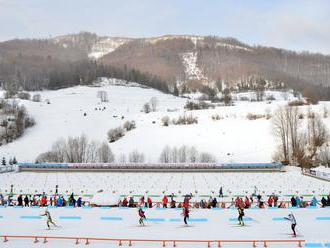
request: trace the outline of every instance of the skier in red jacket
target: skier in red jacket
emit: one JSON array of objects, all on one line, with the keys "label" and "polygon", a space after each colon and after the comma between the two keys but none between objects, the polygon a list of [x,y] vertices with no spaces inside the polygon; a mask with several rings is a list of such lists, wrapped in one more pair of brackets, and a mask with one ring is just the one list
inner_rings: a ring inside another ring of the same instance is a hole
[{"label": "skier in red jacket", "polygon": [[188,226],[187,219],[189,219],[189,211],[188,207],[184,207],[183,209],[183,213],[182,214],[184,218],[184,222],[186,226],[187,224]]}]

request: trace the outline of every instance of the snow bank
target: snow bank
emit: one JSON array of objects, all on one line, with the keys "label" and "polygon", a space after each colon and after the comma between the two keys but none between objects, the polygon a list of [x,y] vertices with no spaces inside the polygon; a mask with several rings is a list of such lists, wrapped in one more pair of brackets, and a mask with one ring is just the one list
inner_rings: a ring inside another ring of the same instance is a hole
[{"label": "snow bank", "polygon": [[120,197],[119,196],[115,194],[111,194],[102,192],[97,192],[99,193],[94,194],[90,202],[92,204],[90,205],[103,206],[113,206],[118,205],[119,201],[120,201]]}]

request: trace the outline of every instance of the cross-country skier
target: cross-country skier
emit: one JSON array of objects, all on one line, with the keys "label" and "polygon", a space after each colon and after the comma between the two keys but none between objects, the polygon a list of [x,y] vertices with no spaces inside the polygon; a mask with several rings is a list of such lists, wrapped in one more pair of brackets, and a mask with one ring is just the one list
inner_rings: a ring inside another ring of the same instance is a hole
[{"label": "cross-country skier", "polygon": [[187,219],[189,219],[189,211],[188,207],[184,207],[183,209],[183,213],[182,214],[184,218],[184,222],[186,226],[187,224],[188,226]]},{"label": "cross-country skier", "polygon": [[142,226],[146,225],[144,224],[144,220],[146,219],[145,213],[142,209],[141,206],[138,211],[139,217],[140,217],[139,220],[139,224]]},{"label": "cross-country skier", "polygon": [[293,214],[292,213],[287,216],[289,217],[284,217],[284,219],[289,220],[291,223],[291,228],[293,232],[293,236],[296,237],[296,233],[295,228],[297,224],[296,220]]},{"label": "cross-country skier", "polygon": [[47,223],[46,221],[48,229],[49,231],[50,229],[50,224],[51,224],[56,227],[58,227],[52,220],[50,213],[46,207],[45,213],[40,216],[46,216],[47,218]]},{"label": "cross-country skier", "polygon": [[243,215],[244,217],[244,208],[241,206],[239,206],[237,210],[238,210],[238,219],[239,225],[244,226]]}]

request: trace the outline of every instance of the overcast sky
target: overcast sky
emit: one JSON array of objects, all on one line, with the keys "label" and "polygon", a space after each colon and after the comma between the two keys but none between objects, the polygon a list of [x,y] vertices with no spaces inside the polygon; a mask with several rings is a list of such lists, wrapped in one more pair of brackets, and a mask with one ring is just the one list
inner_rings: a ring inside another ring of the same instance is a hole
[{"label": "overcast sky", "polygon": [[279,47],[301,51],[305,50],[330,54],[330,0],[182,0],[0,0],[0,41],[16,38],[43,38],[82,31],[90,31],[101,35],[139,37],[146,37],[170,34],[216,35],[223,37],[234,37],[251,45],[256,44]]}]

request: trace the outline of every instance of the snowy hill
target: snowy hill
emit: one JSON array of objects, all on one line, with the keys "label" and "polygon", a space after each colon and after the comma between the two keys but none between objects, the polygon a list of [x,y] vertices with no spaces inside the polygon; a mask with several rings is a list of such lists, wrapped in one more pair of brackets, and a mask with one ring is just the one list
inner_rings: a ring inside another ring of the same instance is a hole
[{"label": "snowy hill", "polygon": [[[15,157],[21,162],[34,162],[38,155],[49,150],[54,142],[59,138],[64,138],[86,134],[89,138],[100,142],[106,140],[108,130],[119,126],[128,120],[135,120],[137,128],[127,133],[124,137],[109,145],[117,157],[123,154],[127,155],[134,150],[145,153],[146,162],[157,162],[161,152],[166,145],[173,147],[179,147],[183,145],[195,146],[198,151],[211,153],[215,156],[218,162],[271,162],[272,154],[276,147],[271,128],[271,121],[264,118],[252,121],[246,118],[248,113],[259,114],[270,114],[280,106],[286,104],[286,100],[277,100],[270,103],[264,102],[257,102],[237,101],[234,106],[220,107],[213,109],[189,111],[185,111],[184,106],[187,99],[165,94],[155,90],[138,87],[135,83],[128,86],[117,80],[104,81],[100,87],[79,86],[60,90],[39,92],[42,98],[42,103],[20,100],[21,104],[25,105],[28,111],[35,119],[37,124],[33,127],[27,130],[23,137],[7,145],[0,147],[0,154],[6,157]],[[198,124],[188,125],[171,125],[167,127],[162,126],[161,120],[165,115],[171,118],[177,118],[183,114],[192,115],[198,118]],[[143,105],[153,97],[157,97],[159,103],[156,111],[148,114],[141,112]],[[109,103],[101,103],[96,93],[101,90],[106,91],[109,96]],[[281,93],[272,92],[276,99],[281,99]],[[323,105],[312,106],[318,111],[323,110]],[[211,120],[214,115],[221,116],[220,120]],[[46,99],[50,100],[50,104],[45,103]],[[329,118],[324,120],[329,124]]]}]

